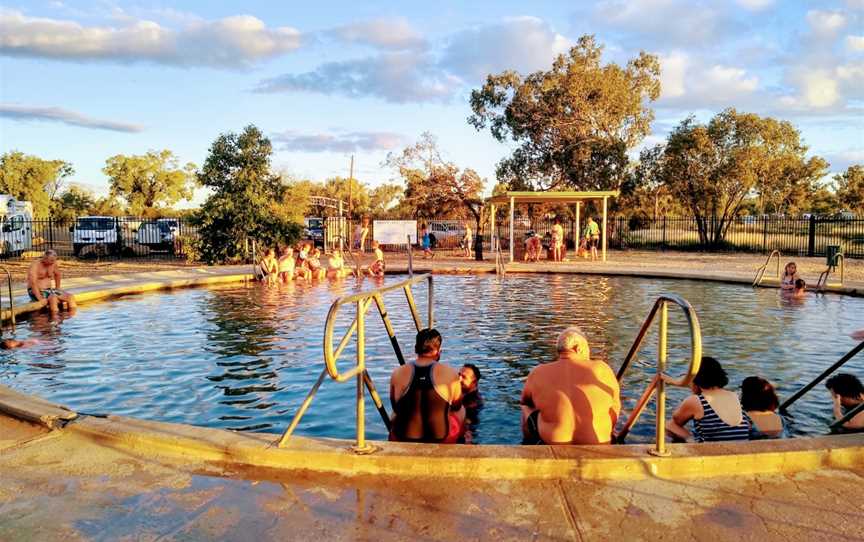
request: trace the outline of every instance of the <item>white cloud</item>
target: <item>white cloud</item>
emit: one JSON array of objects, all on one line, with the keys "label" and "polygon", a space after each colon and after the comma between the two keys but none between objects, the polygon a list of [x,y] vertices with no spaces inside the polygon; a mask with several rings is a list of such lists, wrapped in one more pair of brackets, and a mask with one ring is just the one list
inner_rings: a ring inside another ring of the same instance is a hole
[{"label": "white cloud", "polygon": [[143,131],[143,127],[139,125],[121,122],[92,118],[76,112],[56,107],[41,107],[6,104],[0,104],[0,117],[21,121],[36,121],[57,122],[72,126],[113,131],[118,132],[134,133]]},{"label": "white cloud", "polygon": [[668,55],[660,56],[661,70],[661,96],[664,98],[675,98],[684,95],[685,91],[685,78],[689,57],[681,52],[675,52]]},{"label": "white cloud", "polygon": [[401,17],[394,18],[380,18],[354,22],[333,29],[330,33],[338,39],[346,42],[367,45],[382,49],[397,50],[420,48],[425,47],[426,43],[422,35],[410,25],[406,19]]},{"label": "white cloud", "polygon": [[790,77],[793,82],[798,89],[798,95],[783,96],[780,101],[781,105],[793,109],[806,109],[810,108],[823,109],[838,105],[841,99],[838,82],[830,70],[822,69],[810,69],[802,68],[797,70],[793,70]]},{"label": "white cloud", "polygon": [[26,16],[19,11],[1,10],[0,15],[0,55],[19,56],[84,61],[150,62],[184,66],[209,66],[223,68],[247,67],[260,60],[275,57],[298,48],[301,40],[300,32],[290,27],[268,28],[260,19],[247,15],[232,16],[213,21],[191,21],[178,30],[166,27],[155,22],[125,17],[121,26],[86,26],[70,21]]},{"label": "white cloud", "polygon": [[806,19],[808,24],[815,35],[819,37],[829,38],[835,36],[847,23],[846,17],[842,12],[836,11],[811,10],[807,12]]},{"label": "white cloud", "polygon": [[567,51],[573,45],[570,40],[553,30],[549,24],[536,17],[517,17],[505,19],[501,22],[472,28],[457,32],[449,38],[441,60],[441,65],[458,77],[471,81],[481,81],[488,75],[510,69],[525,74],[541,69],[548,69],[556,56]]},{"label": "white cloud", "polygon": [[343,133],[323,133],[305,134],[293,131],[287,131],[274,135],[272,139],[281,144],[280,150],[308,152],[336,152],[343,153],[359,151],[380,151],[389,150],[406,144],[406,138],[400,134],[389,132],[364,131]]},{"label": "white cloud", "polygon": [[855,52],[864,52],[864,36],[860,36],[850,35],[845,38],[845,47],[849,50]]},{"label": "white cloud", "polygon": [[774,0],[735,0],[739,5],[749,10],[754,11],[760,11],[774,4]]},{"label": "white cloud", "polygon": [[755,93],[759,86],[759,78],[743,68],[716,64],[711,65],[702,58],[693,58],[680,50],[667,55],[661,55],[661,98],[663,102],[683,107],[701,107],[731,105],[734,101],[743,99]]},{"label": "white cloud", "polygon": [[620,39],[633,43],[637,48],[652,47],[676,46],[691,47],[700,45],[715,46],[719,30],[727,25],[727,14],[717,9],[717,3],[691,0],[603,0],[597,4],[592,17],[599,23],[610,26],[613,31],[622,33]]},{"label": "white cloud", "polygon": [[461,83],[458,79],[440,70],[428,54],[411,52],[395,52],[354,60],[325,63],[311,71],[298,74],[286,74],[261,81],[255,91],[263,93],[290,92],[310,92],[351,97],[379,97],[394,103],[446,101]]}]

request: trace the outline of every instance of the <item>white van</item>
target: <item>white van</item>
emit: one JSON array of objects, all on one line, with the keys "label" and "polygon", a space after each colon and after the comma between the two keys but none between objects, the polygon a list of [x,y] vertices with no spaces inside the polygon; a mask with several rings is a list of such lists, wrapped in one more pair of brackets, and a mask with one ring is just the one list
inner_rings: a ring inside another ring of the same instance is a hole
[{"label": "white van", "polygon": [[119,222],[116,217],[102,216],[87,216],[78,218],[73,229],[73,254],[77,257],[85,246],[100,245],[106,254],[118,254],[122,245]]},{"label": "white van", "polygon": [[0,195],[0,253],[3,257],[16,256],[32,248],[33,211],[31,202],[16,200],[12,195]]},{"label": "white van", "polygon": [[147,246],[152,250],[161,250],[173,252],[176,232],[172,228],[170,222],[161,219],[156,221],[146,222],[140,225],[137,231],[136,240],[138,244]]}]

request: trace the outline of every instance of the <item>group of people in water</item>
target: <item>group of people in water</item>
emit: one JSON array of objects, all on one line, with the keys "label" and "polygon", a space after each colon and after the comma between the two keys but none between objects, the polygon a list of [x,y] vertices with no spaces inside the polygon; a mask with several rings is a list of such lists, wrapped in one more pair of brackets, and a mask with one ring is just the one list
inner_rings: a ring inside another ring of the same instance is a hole
[{"label": "group of people in water", "polygon": [[[621,411],[620,387],[615,374],[605,362],[592,359],[587,338],[578,327],[569,327],[558,335],[555,361],[538,365],[527,376],[520,400],[523,444],[607,444],[614,441],[616,424]],[[442,338],[436,329],[422,329],[416,336],[414,362],[398,367],[391,373],[390,398],[393,411],[390,440],[411,442],[444,443],[464,442],[472,411],[480,404],[478,386],[481,371],[474,365],[467,364],[459,371],[441,362]],[[760,376],[749,376],[740,383],[740,394],[727,389],[728,376],[718,360],[705,355],[690,386],[691,393],[675,410],[667,427],[668,437],[677,442],[708,442],[781,438],[788,435],[784,420],[777,412],[780,404],[774,385]],[[834,417],[839,420],[851,410],[864,403],[864,386],[856,376],[841,372],[829,378],[825,385],[832,395]],[[842,424],[843,430],[864,431],[864,410]],[[864,330],[853,333],[853,338],[864,340]]]},{"label": "group of people in water", "polygon": [[[339,278],[355,274],[354,270],[347,266],[342,252],[339,248],[333,250],[327,258],[326,267],[322,262],[323,254],[320,248],[315,247],[312,241],[299,242],[296,246],[287,245],[278,250],[277,258],[277,248],[269,248],[255,269],[257,278],[269,285],[289,282],[296,279],[313,280],[320,280],[326,278]],[[373,277],[384,277],[386,266],[383,253],[377,241],[372,241],[372,247],[374,259],[367,268],[359,271]]]}]

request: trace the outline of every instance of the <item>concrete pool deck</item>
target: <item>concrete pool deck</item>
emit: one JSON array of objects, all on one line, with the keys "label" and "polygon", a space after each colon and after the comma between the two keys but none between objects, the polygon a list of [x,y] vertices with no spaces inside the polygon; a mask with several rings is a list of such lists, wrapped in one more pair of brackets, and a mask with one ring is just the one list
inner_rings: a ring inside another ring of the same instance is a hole
[{"label": "concrete pool deck", "polygon": [[[381,451],[370,456],[355,456],[346,441],[295,438],[286,450],[272,448],[273,435],[238,434],[220,430],[115,417],[82,416],[50,403],[0,387],[0,465],[0,540],[77,539],[215,539],[247,540],[315,539],[534,540],[730,539],[759,540],[864,540],[864,508],[860,500],[864,479],[864,435],[851,435],[732,445],[675,445],[671,459],[648,456],[645,446],[585,447],[431,446],[379,443]],[[83,302],[152,290],[244,280],[247,266],[142,273],[63,281]],[[751,284],[752,275],[683,270],[672,276],[667,269],[641,269],[614,263],[579,264],[525,266],[524,272],[580,272],[686,278]],[[432,260],[415,264],[415,271],[489,273],[493,265]],[[863,284],[846,285],[860,294]],[[405,269],[395,261],[390,270]]]}]

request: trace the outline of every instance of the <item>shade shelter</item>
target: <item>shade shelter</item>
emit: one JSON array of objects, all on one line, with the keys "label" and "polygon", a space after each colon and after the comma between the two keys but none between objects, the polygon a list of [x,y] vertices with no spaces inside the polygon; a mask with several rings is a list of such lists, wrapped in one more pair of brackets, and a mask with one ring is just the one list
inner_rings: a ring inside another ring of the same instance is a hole
[{"label": "shade shelter", "polygon": [[487,200],[491,205],[491,228],[494,240],[495,224],[495,211],[497,206],[509,205],[510,228],[509,235],[509,259],[512,264],[514,257],[514,221],[515,205],[519,203],[556,203],[563,204],[576,203],[576,222],[577,232],[580,232],[580,218],[581,202],[585,200],[602,200],[602,225],[601,229],[602,249],[602,261],[606,262],[607,242],[607,220],[608,198],[619,196],[619,191],[568,191],[556,192],[512,191],[497,195]]}]

